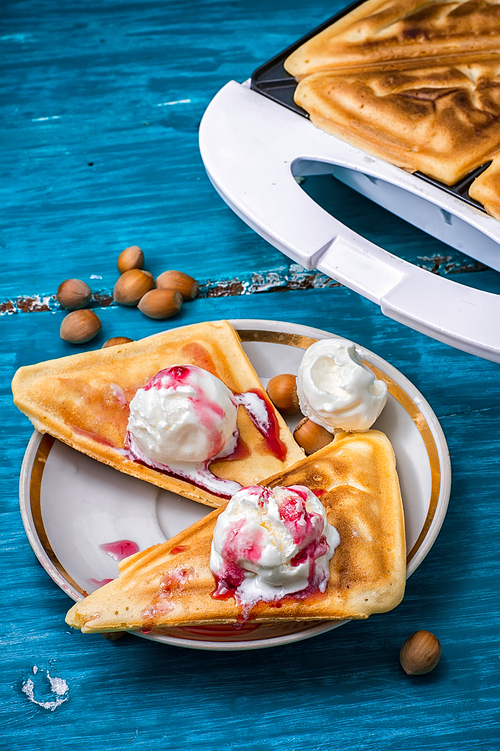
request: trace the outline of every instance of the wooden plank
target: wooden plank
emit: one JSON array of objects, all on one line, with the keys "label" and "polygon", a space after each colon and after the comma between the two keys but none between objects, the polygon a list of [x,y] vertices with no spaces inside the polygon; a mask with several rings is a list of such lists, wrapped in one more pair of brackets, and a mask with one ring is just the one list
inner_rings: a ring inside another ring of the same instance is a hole
[{"label": "wooden plank", "polygon": [[[124,748],[220,751],[353,749],[406,751],[498,748],[500,742],[498,664],[500,545],[498,399],[499,365],[456,351],[385,318],[376,306],[315,272],[304,272],[261,239],[226,207],[207,179],[196,143],[199,122],[213,95],[230,79],[244,81],[253,69],[343,5],[336,0],[327,9],[299,0],[280,2],[145,1],[59,4],[44,0],[11,0],[2,10],[3,75],[2,204],[5,225],[2,235],[0,396],[4,438],[1,456],[2,528],[0,641],[4,679],[0,688],[3,745],[9,750],[66,748],[111,751]],[[39,565],[26,538],[18,508],[18,476],[32,427],[11,403],[10,380],[19,366],[99,346],[112,335],[139,338],[174,326],[222,318],[262,318],[307,324],[348,337],[390,361],[419,388],[438,416],[448,441],[453,471],[452,497],[443,529],[427,558],[408,583],[406,598],[396,610],[290,646],[250,652],[216,654],[159,645],[131,635],[114,642],[73,632],[63,622],[70,601]],[[419,232],[326,176],[303,185],[314,198],[383,247],[434,272],[499,294],[500,276]],[[152,274],[175,267],[197,277],[202,295],[163,323],[111,302],[118,253],[129,244],[142,245]],[[87,345],[73,346],[59,340],[59,326],[64,315],[53,297],[60,282],[73,276],[87,280],[96,295],[93,304],[103,323],[102,333]],[[437,633],[444,651],[440,665],[426,677],[407,677],[398,664],[398,652],[407,635],[422,627]]]}]

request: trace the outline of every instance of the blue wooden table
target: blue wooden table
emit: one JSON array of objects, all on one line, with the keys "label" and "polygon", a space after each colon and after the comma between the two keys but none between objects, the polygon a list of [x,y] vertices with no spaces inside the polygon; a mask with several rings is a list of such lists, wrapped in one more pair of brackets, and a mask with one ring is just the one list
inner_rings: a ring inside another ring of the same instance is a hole
[{"label": "blue wooden table", "polygon": [[[11,0],[2,5],[2,270],[0,281],[2,404],[1,646],[2,661],[0,746],[6,749],[194,749],[198,751],[356,749],[499,749],[500,513],[499,366],[433,341],[382,316],[378,307],[322,275],[298,269],[235,216],[211,187],[198,151],[198,123],[213,96],[228,80],[245,81],[256,67],[342,7],[342,0],[324,6],[300,0],[179,1],[54,3],[49,0]],[[398,609],[295,644],[252,652],[205,652],[158,644],[128,635],[115,642],[70,631],[63,619],[71,602],[39,565],[26,538],[19,511],[18,478],[32,426],[12,405],[9,383],[17,367],[77,351],[58,337],[63,314],[54,297],[61,280],[74,277],[87,281],[94,291],[93,305],[103,323],[102,333],[85,347],[95,349],[111,336],[138,338],[173,326],[220,318],[263,318],[311,325],[348,337],[388,360],[417,386],[432,406],[445,432],[451,455],[453,482],[448,514],[434,548],[408,583],[406,597]],[[340,219],[392,252],[435,273],[500,294],[500,275],[418,231],[325,176],[309,180],[308,191]],[[154,276],[168,268],[181,269],[200,281],[200,297],[163,323],[111,302],[118,253],[133,243],[141,246]],[[432,630],[442,642],[441,664],[428,676],[408,677],[399,666],[398,655],[403,641],[416,629]]]}]

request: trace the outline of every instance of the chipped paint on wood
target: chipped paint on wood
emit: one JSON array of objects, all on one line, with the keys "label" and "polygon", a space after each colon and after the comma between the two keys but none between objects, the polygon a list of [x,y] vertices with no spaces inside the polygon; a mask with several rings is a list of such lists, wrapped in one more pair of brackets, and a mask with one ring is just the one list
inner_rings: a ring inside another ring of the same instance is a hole
[{"label": "chipped paint on wood", "polygon": [[[287,267],[260,273],[252,273],[247,276],[230,279],[207,280],[200,284],[198,297],[203,298],[212,298],[229,297],[258,294],[279,291],[317,289],[340,287],[340,283],[316,270],[307,270],[297,264],[291,264]],[[54,294],[48,295],[21,295],[15,298],[0,302],[0,315],[37,312],[54,312],[62,309]],[[435,274],[445,276],[462,272],[475,272],[487,270],[486,266],[475,260],[461,266],[452,261],[452,256],[419,257],[420,266]],[[112,291],[101,290],[93,293],[89,308],[103,308],[115,305]]]},{"label": "chipped paint on wood", "polygon": [[38,295],[32,296],[22,296],[4,301],[0,303],[0,315],[7,314],[13,314],[21,312],[26,312],[49,311],[52,309],[51,302],[54,298],[55,301],[55,296],[46,296],[42,297]]},{"label": "chipped paint on wood", "polygon": [[[317,271],[308,271],[296,263],[287,267],[262,273],[252,273],[246,277],[231,279],[208,280],[200,284],[199,297],[205,298],[212,297],[225,297],[257,294],[282,290],[305,289],[313,289],[340,286],[338,282]],[[54,294],[42,297],[38,296],[22,296],[0,303],[0,314],[12,314],[28,312],[49,311],[62,310]],[[112,292],[105,290],[93,293],[92,299],[88,307],[95,308],[109,307],[114,304]]]},{"label": "chipped paint on wood", "polygon": [[[19,313],[46,312],[52,312],[63,309],[56,298],[56,294],[42,296],[40,295],[34,295],[30,296],[22,295],[15,298],[0,302],[0,315],[10,315]],[[90,302],[87,307],[92,308],[99,308],[108,307],[114,304],[112,293],[105,292],[100,292],[94,293]]]},{"label": "chipped paint on wood", "polygon": [[269,271],[262,274],[254,273],[247,278],[228,280],[211,280],[200,286],[199,297],[221,297],[258,294],[283,290],[302,289],[313,289],[341,286],[340,284],[329,277],[315,270],[309,271],[297,264],[292,264],[287,268]]},{"label": "chipped paint on wood", "polygon": [[432,273],[444,276],[451,274],[471,272],[476,272],[488,270],[487,266],[478,261],[471,260],[467,263],[458,263],[452,260],[452,256],[448,255],[444,256],[440,255],[436,255],[431,257],[419,256],[417,260],[421,261],[418,265]]}]

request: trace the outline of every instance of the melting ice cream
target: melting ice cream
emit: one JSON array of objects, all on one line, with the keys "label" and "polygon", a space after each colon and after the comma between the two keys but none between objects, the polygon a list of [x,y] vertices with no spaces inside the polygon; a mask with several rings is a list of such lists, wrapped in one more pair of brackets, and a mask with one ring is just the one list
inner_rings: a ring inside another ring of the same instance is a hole
[{"label": "melting ice cream", "polygon": [[258,601],[277,601],[286,596],[302,596],[325,591],[329,577],[329,562],[340,540],[337,530],[327,522],[325,510],[320,500],[307,487],[299,486],[268,488],[253,485],[236,493],[218,518],[212,542],[210,566],[218,584],[213,597],[220,598],[234,596],[246,615]]},{"label": "melting ice cream", "polygon": [[237,405],[232,393],[221,380],[204,369],[190,365],[178,365],[159,371],[144,388],[138,389],[130,404],[130,416],[127,428],[138,446],[151,461],[167,465],[180,462],[201,463],[218,456],[232,441],[236,428]]}]

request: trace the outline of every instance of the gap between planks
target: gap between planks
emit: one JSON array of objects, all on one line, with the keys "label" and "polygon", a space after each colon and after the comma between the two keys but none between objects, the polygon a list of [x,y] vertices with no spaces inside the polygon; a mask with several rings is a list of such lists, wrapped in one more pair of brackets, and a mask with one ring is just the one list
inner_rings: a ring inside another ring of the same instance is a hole
[{"label": "gap between planks", "polygon": [[[198,298],[212,298],[259,294],[278,291],[316,289],[338,287],[343,286],[338,282],[316,270],[307,270],[297,264],[291,264],[290,266],[262,273],[253,273],[244,278],[237,277],[233,279],[207,280],[200,285]],[[21,295],[0,302],[0,315],[49,311],[53,312],[62,309],[56,298],[56,292],[47,294]],[[478,262],[466,263],[461,266],[450,262],[450,257],[446,256],[421,257],[419,266],[435,274],[446,276],[463,272],[476,272],[487,270],[486,266]],[[91,301],[87,307],[96,308],[115,306],[112,289],[94,291]]]}]

